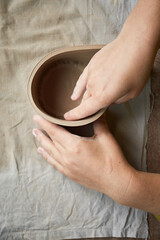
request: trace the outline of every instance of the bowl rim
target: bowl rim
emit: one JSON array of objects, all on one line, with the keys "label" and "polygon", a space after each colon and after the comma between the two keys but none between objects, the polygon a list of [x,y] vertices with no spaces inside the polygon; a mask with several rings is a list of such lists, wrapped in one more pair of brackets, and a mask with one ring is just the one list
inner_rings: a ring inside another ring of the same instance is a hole
[{"label": "bowl rim", "polygon": [[28,97],[30,101],[32,106],[36,112],[47,120],[53,123],[64,126],[72,126],[70,127],[82,126],[90,123],[95,121],[96,120],[105,112],[106,108],[103,108],[101,109],[97,112],[92,115],[87,117],[87,118],[76,120],[68,120],[56,118],[40,110],[35,103],[32,96],[31,85],[32,87],[32,81],[35,75],[38,70],[46,61],[55,56],[62,54],[66,52],[70,52],[80,50],[99,50],[105,45],[101,45],[97,44],[98,45],[85,45],[79,46],[67,47],[56,49],[50,52],[46,55],[40,60],[38,62],[33,69],[29,77],[28,83],[27,86],[27,91]]}]

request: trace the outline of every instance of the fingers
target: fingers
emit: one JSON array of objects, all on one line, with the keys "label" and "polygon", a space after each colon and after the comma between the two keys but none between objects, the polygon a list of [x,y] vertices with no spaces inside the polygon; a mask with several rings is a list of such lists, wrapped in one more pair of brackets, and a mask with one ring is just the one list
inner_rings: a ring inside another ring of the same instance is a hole
[{"label": "fingers", "polygon": [[53,141],[57,141],[59,144],[65,148],[65,146],[70,146],[70,142],[71,144],[73,137],[74,139],[74,135],[73,135],[66,130],[64,128],[52,123],[51,123],[40,116],[39,115],[35,115],[33,119],[34,119],[42,129],[46,131]]},{"label": "fingers", "polygon": [[60,172],[63,174],[64,174],[64,169],[62,165],[52,157],[51,157],[45,149],[41,147],[40,146],[37,150],[37,152],[41,154],[41,156],[47,160],[48,162]]},{"label": "fingers", "polygon": [[85,100],[81,101],[81,104],[79,106],[64,114],[64,118],[67,120],[75,120],[83,118],[88,116],[96,112],[101,108],[100,103],[93,97],[91,96]]},{"label": "fingers", "polygon": [[88,72],[88,67],[86,67],[83,72],[80,76],[73,91],[71,98],[72,100],[76,100],[80,98],[84,91],[86,87]]},{"label": "fingers", "polygon": [[87,89],[84,95],[80,105],[75,108],[64,114],[64,118],[67,120],[76,120],[81,119],[88,116],[93,114],[99,110],[104,107],[106,107],[117,101],[117,96],[119,96],[119,98],[123,97],[126,93],[125,89],[121,89],[120,87],[115,89],[115,87],[110,88],[108,88],[108,89],[97,96],[97,95],[90,94],[89,90]]},{"label": "fingers", "polygon": [[55,144],[44,134],[38,129],[33,129],[32,133],[40,143],[43,148],[47,151],[50,156],[54,158],[58,158],[60,154],[60,153],[57,148]]}]

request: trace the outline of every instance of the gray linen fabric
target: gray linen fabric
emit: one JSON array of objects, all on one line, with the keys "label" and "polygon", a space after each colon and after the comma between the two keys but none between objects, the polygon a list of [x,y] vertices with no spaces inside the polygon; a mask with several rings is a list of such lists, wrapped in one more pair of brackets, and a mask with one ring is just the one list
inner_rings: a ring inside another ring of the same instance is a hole
[{"label": "gray linen fabric", "polygon": [[[59,47],[89,44],[106,44],[114,39],[118,34],[126,18],[137,1],[113,0],[21,0],[0,0],[0,239],[35,239],[55,239],[97,237],[135,237],[146,238],[148,234],[148,228],[145,212],[127,207],[118,205],[108,197],[100,193],[84,187],[68,179],[47,163],[36,151],[37,144],[31,133],[32,129],[35,125],[32,120],[34,113],[27,96],[27,84],[30,73],[37,62],[49,52]],[[138,98],[123,105],[111,107],[110,112],[114,118],[113,122],[116,135],[128,159],[136,168],[145,170],[145,156],[146,126],[149,113],[149,85]]]}]

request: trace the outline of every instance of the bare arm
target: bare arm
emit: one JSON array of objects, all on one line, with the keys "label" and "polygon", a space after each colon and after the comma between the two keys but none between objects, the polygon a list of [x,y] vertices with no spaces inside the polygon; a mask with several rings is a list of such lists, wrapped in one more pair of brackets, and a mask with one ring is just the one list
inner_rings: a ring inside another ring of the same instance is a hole
[{"label": "bare arm", "polygon": [[97,53],[93,57],[78,80],[72,96],[73,101],[77,99],[83,94],[83,98],[81,104],[76,108],[63,115],[68,120],[74,120],[85,117],[92,114],[100,109],[113,103],[122,103],[137,96],[142,90],[148,78],[151,71],[156,53],[160,45],[160,0],[155,0],[151,1],[145,0],[139,0],[137,4],[127,19],[119,35],[115,40],[104,47]]}]

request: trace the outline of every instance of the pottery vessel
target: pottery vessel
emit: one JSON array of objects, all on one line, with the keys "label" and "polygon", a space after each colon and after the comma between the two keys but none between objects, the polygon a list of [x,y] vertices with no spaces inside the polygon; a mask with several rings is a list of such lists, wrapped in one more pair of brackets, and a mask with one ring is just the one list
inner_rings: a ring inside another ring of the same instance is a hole
[{"label": "pottery vessel", "polygon": [[73,121],[69,121],[64,119],[64,113],[72,109],[80,104],[81,99],[73,102],[70,98],[76,83],[80,75],[85,67],[96,52],[100,50],[104,46],[100,45],[92,45],[90,46],[86,46],[70,47],[56,50],[50,53],[40,60],[33,70],[30,76],[28,84],[28,95],[31,103],[36,112],[43,117],[49,121],[58,125],[74,127],[88,124],[94,121],[100,117],[104,113],[105,109],[101,109],[96,113],[92,115],[82,119]]}]

